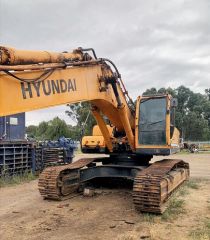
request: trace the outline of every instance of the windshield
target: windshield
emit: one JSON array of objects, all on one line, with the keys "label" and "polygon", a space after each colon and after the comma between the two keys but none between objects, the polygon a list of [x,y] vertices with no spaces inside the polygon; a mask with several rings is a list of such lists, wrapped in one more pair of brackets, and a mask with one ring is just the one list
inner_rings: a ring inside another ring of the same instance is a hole
[{"label": "windshield", "polygon": [[166,129],[166,98],[154,98],[152,99],[146,99],[141,100],[140,104],[139,119],[139,144],[152,145],[162,145],[166,144],[166,133],[165,135]]}]

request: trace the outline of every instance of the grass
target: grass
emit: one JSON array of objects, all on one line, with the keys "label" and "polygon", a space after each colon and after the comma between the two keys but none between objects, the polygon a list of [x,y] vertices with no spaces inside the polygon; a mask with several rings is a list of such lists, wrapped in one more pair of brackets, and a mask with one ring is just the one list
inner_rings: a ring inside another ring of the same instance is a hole
[{"label": "grass", "polygon": [[155,215],[153,214],[147,213],[143,213],[143,219],[146,223],[147,222],[153,223],[155,218]]},{"label": "grass", "polygon": [[187,187],[193,189],[199,189],[199,187],[200,187],[198,182],[194,180],[190,180],[186,182],[185,185]]},{"label": "grass", "polygon": [[154,223],[161,220],[165,221],[169,221],[174,219],[178,217],[179,214],[185,213],[185,209],[184,208],[185,202],[183,199],[179,199],[178,196],[174,196],[168,201],[168,205],[166,210],[165,211],[162,215],[157,215],[148,213],[144,213],[143,215],[143,219],[145,222]]},{"label": "grass", "polygon": [[185,206],[185,201],[182,199],[177,198],[177,196],[175,196],[169,200],[168,205],[166,211],[162,214],[161,219],[165,221],[169,221],[174,219],[178,217],[179,214],[185,213],[184,204]]},{"label": "grass", "polygon": [[25,172],[25,173],[18,175],[10,176],[6,175],[1,177],[0,180],[0,187],[5,187],[10,185],[14,185],[26,182],[30,182],[30,181],[35,179],[38,177],[36,176],[31,172]]},{"label": "grass", "polygon": [[[199,189],[200,186],[198,182],[194,180],[189,180],[178,190],[172,198],[168,200],[168,205],[166,210],[161,216],[161,220],[165,221],[169,221],[175,219],[180,214],[185,213],[185,209],[184,208],[185,204],[185,200],[181,198],[185,196],[190,193],[188,189]],[[153,214],[145,213],[147,214],[143,214],[143,217],[144,221],[152,223],[154,223],[157,216],[156,216]]]},{"label": "grass", "polygon": [[185,183],[176,193],[175,196],[170,199],[166,211],[162,214],[161,219],[166,221],[171,220],[177,217],[177,215],[178,215],[185,212],[185,211],[184,207],[185,203],[184,199],[180,199],[179,197],[183,197],[190,193],[188,189],[192,189],[196,190],[200,188],[198,181],[194,180],[190,180],[186,182]]},{"label": "grass", "polygon": [[177,154],[182,155],[186,155],[191,153],[189,151],[184,149],[185,150],[182,150]]},{"label": "grass", "polygon": [[210,219],[206,220],[205,219],[203,226],[191,231],[189,235],[190,235],[190,237],[194,240],[203,240],[207,239],[206,240],[210,239]]},{"label": "grass", "polygon": [[187,189],[199,189],[200,187],[199,183],[197,182],[199,181],[192,180],[188,180],[190,181],[186,181],[184,185],[181,186],[177,193],[178,196],[182,196],[183,197],[189,194],[189,190]]},{"label": "grass", "polygon": [[179,189],[177,194],[180,196],[184,197],[185,196],[189,194],[189,190],[188,190],[186,185],[184,185],[179,188],[181,189]]},{"label": "grass", "polygon": [[210,152],[210,151],[199,151],[195,153],[191,153],[189,150],[183,149],[185,150],[182,150],[178,153],[176,154],[183,155],[194,154],[198,155],[196,154],[209,154]]}]

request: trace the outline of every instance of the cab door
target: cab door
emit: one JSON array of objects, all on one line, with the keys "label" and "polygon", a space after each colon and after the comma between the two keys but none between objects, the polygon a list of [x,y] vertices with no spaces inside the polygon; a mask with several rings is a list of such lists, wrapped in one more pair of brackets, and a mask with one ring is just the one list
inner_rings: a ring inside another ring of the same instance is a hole
[{"label": "cab door", "polygon": [[139,144],[148,145],[165,145],[166,143],[166,99],[165,97],[163,98],[151,98],[143,99],[140,101],[139,118],[139,139],[138,137]]},{"label": "cab door", "polygon": [[143,154],[154,155],[168,155],[169,151],[170,135],[170,120],[169,107],[170,109],[169,102],[169,98],[167,94],[162,96],[153,96],[140,98],[137,107],[136,127],[136,151]]}]

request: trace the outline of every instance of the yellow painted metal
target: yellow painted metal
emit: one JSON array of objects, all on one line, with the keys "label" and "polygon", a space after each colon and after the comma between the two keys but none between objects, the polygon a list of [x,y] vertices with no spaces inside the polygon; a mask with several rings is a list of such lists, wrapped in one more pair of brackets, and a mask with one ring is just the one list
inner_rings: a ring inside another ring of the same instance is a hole
[{"label": "yellow painted metal", "polygon": [[62,53],[43,51],[23,50],[21,50],[13,48],[8,47],[0,46],[0,64],[14,65],[18,64],[22,64],[43,63],[61,63],[59,62],[78,60],[82,60],[83,56],[80,50],[75,50],[71,53],[65,52],[66,53]]},{"label": "yellow painted metal", "polygon": [[166,143],[169,147],[171,143],[170,134],[170,103],[171,97],[172,96],[168,95],[166,97],[166,106],[167,104],[166,108],[167,112],[166,110]]},{"label": "yellow painted metal", "polygon": [[171,143],[170,144],[175,147],[178,147],[179,149],[180,145],[179,147],[180,143],[180,133],[178,129],[176,128],[174,128],[173,134],[171,139]]},{"label": "yellow painted metal", "polygon": [[[135,145],[137,150],[137,148],[146,149],[159,149],[157,148],[166,149],[179,148],[179,132],[175,127],[174,132],[174,134],[172,138],[172,140],[170,136],[170,120],[171,122],[170,115],[170,101],[171,97],[170,95],[166,95],[167,104],[166,109],[167,109],[166,120],[166,144],[164,145],[145,145],[139,144],[138,139],[138,134],[140,130],[139,127],[139,117],[140,117],[139,113],[140,105],[140,101],[143,99],[148,98],[147,96],[141,97],[139,96],[137,99],[136,109],[135,126]],[[164,96],[160,96],[158,97],[162,97]]]},{"label": "yellow painted metal", "polygon": [[[93,127],[92,134],[94,136],[102,136],[102,131],[101,133],[100,129],[98,125],[96,125]],[[113,137],[113,128],[115,127],[108,125],[106,125],[107,128],[111,137]]]},{"label": "yellow painted metal", "polygon": [[82,139],[82,148],[84,148],[93,149],[98,148],[97,150],[101,149],[99,148],[105,149],[106,145],[105,141],[103,136],[102,135],[100,136],[84,136]]},{"label": "yellow painted metal", "polygon": [[[101,66],[91,66],[89,67],[78,67],[55,70],[48,78],[41,82],[29,83],[23,83],[4,73],[0,72],[0,116],[8,115],[21,112],[29,111],[42,108],[81,101],[88,101],[94,99],[101,99],[106,101],[114,108],[116,108],[116,103],[112,101],[114,96],[109,85],[110,93],[99,91],[99,87],[98,76],[102,75]],[[24,72],[15,72],[15,76],[22,78],[35,78],[40,76],[44,71],[26,71]]]},{"label": "yellow painted metal", "polygon": [[[96,149],[98,151],[102,150],[101,153],[107,146],[105,140],[99,127],[99,125],[95,125],[93,128],[91,136],[84,136],[82,139],[82,148],[92,149]],[[113,134],[113,127],[109,126],[111,125],[106,125],[106,129],[107,128],[111,139],[114,139]]]},{"label": "yellow painted metal", "polygon": [[110,152],[113,152],[113,146],[110,133],[105,122],[104,121],[104,120],[101,115],[99,109],[98,109],[95,107],[93,107],[92,111],[93,115],[95,118],[102,134],[104,138],[106,145]]},{"label": "yellow painted metal", "polygon": [[[4,116],[21,112],[25,112],[48,107],[69,103],[73,103],[83,101],[90,101],[102,111],[119,130],[123,130],[124,128],[119,115],[118,112],[116,99],[112,89],[111,85],[107,85],[106,91],[100,91],[99,77],[109,74],[111,72],[102,72],[102,68],[101,65],[93,65],[85,67],[71,67],[64,69],[56,69],[48,78],[41,82],[31,83],[23,83],[0,71],[0,116]],[[14,72],[15,76],[21,78],[36,78],[43,74],[43,70]],[[126,110],[132,126],[134,127],[132,116],[128,107],[126,105]],[[123,103],[126,104],[124,98],[122,98]],[[123,91],[118,87],[119,92]]]},{"label": "yellow painted metal", "polygon": [[134,135],[130,125],[129,122],[128,115],[127,117],[125,105],[121,105],[123,106],[119,106],[118,109],[119,115],[121,119],[121,121],[124,127],[128,141],[132,150],[134,151],[135,149]]},{"label": "yellow painted metal", "polygon": [[[1,64],[10,64],[11,65],[5,65],[5,68],[1,65],[1,69],[8,70],[8,67],[21,70],[28,69],[24,71],[10,71],[9,75],[2,71],[0,71],[0,116],[4,116],[21,112],[25,112],[37,109],[49,107],[68,103],[72,103],[84,101],[89,101],[101,111],[119,131],[125,131],[126,135],[130,136],[130,132],[126,132],[131,128],[134,129],[134,118],[128,106],[119,82],[117,85],[118,93],[124,107],[123,111],[119,114],[118,106],[114,92],[112,88],[111,84],[107,84],[104,80],[108,77],[113,77],[113,74],[109,66],[96,60],[86,61],[74,61],[70,67],[60,68],[54,68],[62,59],[58,53],[58,55],[51,53],[50,59],[45,51],[23,51],[6,48],[7,52],[2,51],[1,58]],[[52,63],[37,65],[38,64],[24,65],[27,63],[37,63],[39,62],[52,62]],[[106,136],[104,136],[105,140],[108,144],[108,148],[112,151],[111,145]],[[36,81],[21,81],[19,79],[36,79]],[[73,53],[74,60],[78,59],[77,53]],[[104,124],[100,121],[99,125],[102,124],[99,129],[104,129]],[[15,62],[22,65],[12,66]],[[104,135],[108,131],[102,130]],[[121,121],[126,118],[126,123]],[[133,142],[129,142],[132,146],[133,151]],[[124,128],[127,123],[129,127]],[[128,141],[130,141],[131,137],[128,137]],[[73,66],[78,64],[82,66]],[[44,69],[47,64],[48,68]],[[12,74],[16,77],[14,78],[11,74]]]},{"label": "yellow painted metal", "polygon": [[[171,140],[170,135],[170,95],[167,96],[167,108],[168,112],[166,118],[166,145],[161,146],[141,145],[138,144],[138,137],[139,125],[138,127],[140,96],[137,101],[136,115],[135,119],[125,99],[123,91],[118,81],[116,85],[122,105],[118,106],[114,92],[111,85],[106,83],[106,79],[114,76],[109,66],[99,60],[85,60],[84,55],[81,50],[77,50],[71,53],[57,53],[42,51],[29,51],[13,49],[13,48],[0,47],[0,116],[4,116],[58,105],[86,101],[88,101],[99,110],[92,112],[95,116],[108,148],[111,152],[113,148],[111,139],[111,135],[99,112],[108,117],[110,121],[116,128],[120,132],[124,131],[128,142],[133,152],[137,148],[171,148],[178,144],[179,133],[176,128]],[[67,67],[62,61],[71,61],[72,65]],[[34,81],[20,81],[20,79],[34,79]],[[9,75],[1,70],[10,70]]]}]

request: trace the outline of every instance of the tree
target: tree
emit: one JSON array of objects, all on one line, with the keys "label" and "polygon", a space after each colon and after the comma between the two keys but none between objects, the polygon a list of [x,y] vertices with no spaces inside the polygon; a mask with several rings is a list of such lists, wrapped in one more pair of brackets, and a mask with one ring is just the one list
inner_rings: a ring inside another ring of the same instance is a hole
[{"label": "tree", "polygon": [[207,95],[209,102],[210,100],[210,88],[206,89],[205,90],[205,94]]},{"label": "tree", "polygon": [[26,128],[26,133],[29,138],[35,138],[36,136],[37,126],[31,125],[27,127]]},{"label": "tree", "polygon": [[46,136],[45,136],[47,139],[56,140],[60,137],[63,136],[67,138],[71,137],[71,134],[69,129],[65,121],[60,119],[57,117],[52,120],[48,122],[48,126],[46,132],[45,131]]},{"label": "tree", "polygon": [[70,126],[67,125],[65,121],[60,119],[57,117],[52,120],[47,122],[44,121],[42,122],[37,126],[30,126],[26,128],[26,131],[28,135],[28,137],[33,138],[37,140],[56,140],[60,137],[63,136],[67,138],[71,138],[77,140],[79,139],[76,136],[74,127]]},{"label": "tree", "polygon": [[185,116],[183,121],[184,123],[184,131],[185,139],[188,140],[196,141],[197,140],[205,140],[203,141],[209,140],[210,134],[210,130],[208,126],[208,121],[201,117],[200,117],[198,113],[194,112],[191,112]]},{"label": "tree", "polygon": [[45,140],[46,138],[46,133],[48,126],[48,122],[46,122],[44,121],[40,123],[37,128],[36,134],[36,138],[38,138],[40,140]]},{"label": "tree", "polygon": [[208,125],[210,129],[210,101],[206,101],[204,104],[204,118],[208,121]]},{"label": "tree", "polygon": [[80,102],[82,103],[69,104],[67,105],[68,109],[66,112],[66,113],[72,120],[76,122],[76,125],[79,131],[82,131],[84,127],[84,132],[83,134],[87,135],[91,135],[92,133],[92,129],[96,122],[91,112],[91,107],[90,103],[86,102]]},{"label": "tree", "polygon": [[175,96],[176,92],[175,94],[175,90],[169,87],[170,88],[165,88],[163,87],[158,90],[156,88],[152,88],[148,89],[144,92],[143,93],[142,95],[145,96],[151,95],[164,94],[172,94],[170,95]]},{"label": "tree", "polygon": [[158,90],[155,88],[147,89],[142,95],[152,95],[169,93],[178,100],[178,107],[176,108],[176,112],[175,125],[180,131],[185,140],[210,140],[210,103],[209,99],[210,95],[210,89],[205,89],[205,94],[195,93],[188,88],[182,85],[175,89],[169,88],[161,88]]},{"label": "tree", "polygon": [[149,89],[148,89],[142,94],[143,96],[152,95],[156,95],[157,93],[157,92],[156,88],[151,88]]}]

